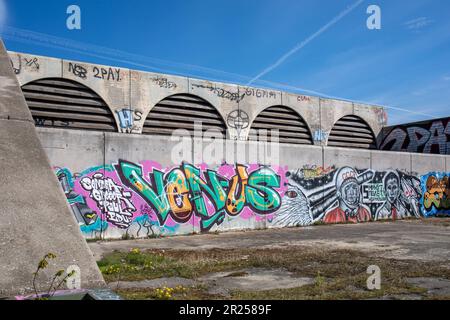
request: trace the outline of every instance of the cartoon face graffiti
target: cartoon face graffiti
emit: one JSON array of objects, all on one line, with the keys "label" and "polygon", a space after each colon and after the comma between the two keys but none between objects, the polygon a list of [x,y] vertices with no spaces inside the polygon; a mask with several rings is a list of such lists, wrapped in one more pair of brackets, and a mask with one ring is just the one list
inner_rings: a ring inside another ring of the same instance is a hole
[{"label": "cartoon face graffiti", "polygon": [[392,204],[394,204],[398,199],[400,195],[400,182],[398,177],[395,173],[391,172],[386,176],[384,185],[386,198]]},{"label": "cartoon face graffiti", "polygon": [[371,215],[368,209],[361,204],[361,196],[360,185],[373,178],[373,174],[370,170],[358,175],[355,169],[348,167],[343,167],[337,173],[335,183],[337,192],[338,206],[332,210],[328,211],[325,216],[323,221],[326,223],[359,222],[371,221]]},{"label": "cartoon face graffiti", "polygon": [[337,177],[336,182],[336,188],[338,191],[338,196],[347,207],[351,209],[354,209],[358,207],[360,203],[360,189],[357,178],[356,180],[357,175],[353,168],[345,167],[340,170]]},{"label": "cartoon face graffiti", "polygon": [[352,180],[345,183],[341,188],[341,195],[342,199],[346,204],[349,208],[355,208],[359,205],[360,199],[360,195],[359,186],[357,183],[356,179],[352,179]]}]

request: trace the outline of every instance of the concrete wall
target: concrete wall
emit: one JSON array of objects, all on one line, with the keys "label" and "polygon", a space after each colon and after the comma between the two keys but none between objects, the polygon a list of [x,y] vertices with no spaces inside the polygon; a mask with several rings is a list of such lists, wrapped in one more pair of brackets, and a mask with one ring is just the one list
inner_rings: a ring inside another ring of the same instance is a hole
[{"label": "concrete wall", "polygon": [[[448,213],[444,195],[447,187],[441,192],[442,201],[436,204],[424,201],[429,193],[425,179],[436,178],[435,186],[448,182],[442,174],[449,171],[449,156],[415,154],[395,152],[355,150],[322,146],[308,146],[234,141],[230,140],[210,142],[185,137],[179,140],[168,137],[46,128],[37,128],[40,140],[47,153],[85,236],[91,238],[145,237],[161,234],[165,235],[184,234],[198,232],[308,225],[318,222],[364,222],[369,220],[417,217]],[[161,173],[160,189],[158,189],[158,173]],[[354,212],[347,216],[344,212]],[[246,165],[242,169],[238,164]]]},{"label": "concrete wall", "polygon": [[[335,123],[344,116],[355,115],[363,119],[377,136],[385,123],[386,114],[382,107],[296,94],[269,89],[246,87],[230,84],[176,76],[132,70],[127,69],[52,58],[13,52],[9,52],[11,63],[21,86],[36,80],[46,78],[64,78],[78,82],[90,88],[104,100],[111,110],[115,118],[119,132],[141,134],[146,117],[155,105],[164,98],[176,94],[194,94],[204,99],[215,107],[226,122],[229,114],[237,109],[248,114],[249,126],[240,132],[227,124],[228,134],[233,139],[246,140],[252,123],[261,111],[272,106],[281,105],[289,107],[297,112],[305,121],[313,136],[320,137],[314,140],[314,145],[326,145],[328,136]],[[118,112],[124,109],[132,109],[134,114],[140,114],[129,127],[121,127]]]}]

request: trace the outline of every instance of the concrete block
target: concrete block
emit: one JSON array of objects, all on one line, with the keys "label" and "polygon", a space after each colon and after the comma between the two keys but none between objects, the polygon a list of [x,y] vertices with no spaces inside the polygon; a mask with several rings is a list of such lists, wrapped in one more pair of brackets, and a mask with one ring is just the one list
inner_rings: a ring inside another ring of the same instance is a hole
[{"label": "concrete block", "polygon": [[71,130],[51,128],[38,128],[36,129],[42,145],[51,163],[52,167],[68,168],[72,172],[81,172],[91,167],[104,165],[104,136],[103,132],[79,130]]},{"label": "concrete block", "polygon": [[439,155],[421,154],[412,154],[412,172],[422,175],[426,174],[430,172],[442,172],[446,170],[446,156]]},{"label": "concrete block", "polygon": [[382,171],[396,169],[406,172],[411,172],[411,153],[393,152],[388,152],[375,150],[371,150],[371,168],[378,171]]},{"label": "concrete block", "polygon": [[48,269],[39,276],[39,288],[48,288],[52,277],[57,270],[65,269],[71,265],[78,265],[81,270],[81,284],[83,288],[103,286],[104,282],[93,257],[85,241],[82,236],[77,223],[69,207],[65,196],[56,177],[52,171],[45,154],[36,135],[34,125],[30,122],[7,120],[0,120],[0,134],[2,138],[0,144],[0,157],[1,185],[0,200],[2,204],[0,208],[0,280],[0,296],[8,296],[20,294],[32,293],[32,278],[38,263],[49,252],[56,254],[57,258],[51,261]]},{"label": "concrete block", "polygon": [[370,168],[371,164],[371,153],[369,150],[365,150],[342,148],[328,147],[324,147],[324,167],[333,166],[333,165],[338,168],[348,166],[359,169],[365,169]]}]

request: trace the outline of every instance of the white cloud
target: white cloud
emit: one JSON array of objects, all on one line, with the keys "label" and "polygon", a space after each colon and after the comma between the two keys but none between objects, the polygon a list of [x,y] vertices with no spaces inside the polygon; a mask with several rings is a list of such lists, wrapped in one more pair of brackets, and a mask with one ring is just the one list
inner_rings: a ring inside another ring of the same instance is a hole
[{"label": "white cloud", "polygon": [[412,30],[416,30],[421,29],[433,23],[435,21],[433,20],[432,20],[427,17],[421,17],[419,18],[418,18],[405,22],[404,25],[407,29]]},{"label": "white cloud", "polygon": [[450,81],[450,76],[447,76],[447,75],[443,77],[443,80],[446,81]]}]

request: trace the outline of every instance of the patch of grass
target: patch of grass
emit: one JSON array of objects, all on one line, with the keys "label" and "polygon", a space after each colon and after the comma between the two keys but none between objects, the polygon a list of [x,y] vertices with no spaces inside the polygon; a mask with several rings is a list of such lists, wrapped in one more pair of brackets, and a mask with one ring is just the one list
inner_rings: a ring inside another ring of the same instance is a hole
[{"label": "patch of grass", "polygon": [[265,300],[265,299],[280,300],[348,300],[375,299],[384,297],[417,294],[422,295],[426,293],[426,289],[416,288],[403,283],[384,283],[380,290],[369,291],[365,286],[365,276],[351,277],[339,278],[324,282],[319,285],[317,283],[296,288],[271,290],[265,291],[238,291],[232,292],[232,299]]},{"label": "patch of grass", "polygon": [[[134,281],[167,277],[180,277],[194,279],[209,273],[235,271],[228,276],[246,276],[246,268],[258,268],[287,270],[296,276],[314,278],[316,283],[298,288],[260,291],[233,292],[232,297],[237,299],[366,299],[397,295],[418,294],[428,298],[424,290],[408,284],[405,278],[424,277],[432,277],[450,279],[450,269],[447,262],[428,262],[412,260],[397,260],[371,256],[365,252],[345,249],[330,249],[323,247],[290,246],[282,248],[234,249],[184,250],[150,250],[142,252],[134,249],[129,252],[114,252],[105,256],[98,264],[107,282],[119,281]],[[369,291],[366,286],[366,281],[369,276],[366,272],[369,265],[378,265],[381,270],[381,290]],[[134,290],[124,289],[120,291],[134,298],[133,293],[142,298],[152,298],[149,290]],[[191,293],[193,298],[211,297],[198,288]]]},{"label": "patch of grass", "polygon": [[178,290],[175,288],[170,298],[163,297],[160,293],[161,288],[155,289],[143,289],[139,288],[119,289],[115,292],[123,298],[129,300],[169,300],[212,300],[223,299],[224,297],[220,295],[212,295],[207,292],[207,288],[203,286],[199,285],[200,286],[184,287],[183,286],[183,290]]}]

